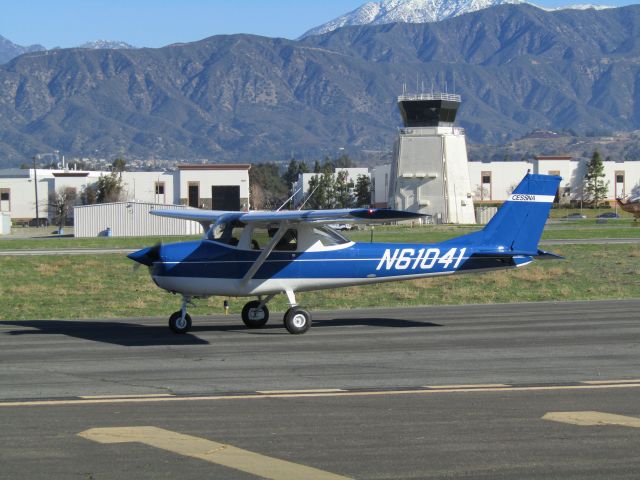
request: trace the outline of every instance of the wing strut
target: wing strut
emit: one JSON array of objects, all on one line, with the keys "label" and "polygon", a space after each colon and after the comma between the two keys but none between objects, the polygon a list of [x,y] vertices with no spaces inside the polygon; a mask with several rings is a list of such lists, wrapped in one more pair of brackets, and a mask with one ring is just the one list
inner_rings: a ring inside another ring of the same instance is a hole
[{"label": "wing strut", "polygon": [[246,285],[253,277],[258,270],[263,264],[267,258],[281,239],[288,228],[288,222],[282,222],[278,230],[265,247],[262,252],[241,280],[241,285]]}]

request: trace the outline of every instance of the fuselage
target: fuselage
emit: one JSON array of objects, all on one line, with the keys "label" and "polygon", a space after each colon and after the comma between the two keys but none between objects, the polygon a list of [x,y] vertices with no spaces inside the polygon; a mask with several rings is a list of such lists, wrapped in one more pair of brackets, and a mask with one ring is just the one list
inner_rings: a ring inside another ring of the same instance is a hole
[{"label": "fuselage", "polygon": [[351,242],[330,247],[300,251],[273,251],[251,278],[245,279],[246,274],[260,256],[260,251],[242,249],[208,240],[163,245],[157,260],[152,263],[152,277],[158,286],[169,291],[194,296],[249,296],[275,294],[287,291],[304,291],[418,278],[516,267],[531,262],[530,256],[518,256],[477,254],[475,247],[469,243],[454,243],[450,241],[434,244],[363,243]]}]

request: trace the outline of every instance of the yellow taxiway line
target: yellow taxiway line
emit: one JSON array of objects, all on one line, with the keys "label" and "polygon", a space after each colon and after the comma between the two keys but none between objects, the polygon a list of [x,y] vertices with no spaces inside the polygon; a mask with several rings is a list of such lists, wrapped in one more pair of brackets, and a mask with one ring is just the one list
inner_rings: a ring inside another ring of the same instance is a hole
[{"label": "yellow taxiway line", "polygon": [[636,428],[640,428],[640,418],[613,414],[595,411],[576,411],[572,412],[550,412],[544,415],[541,419],[562,423],[584,426],[620,426]]},{"label": "yellow taxiway line", "polygon": [[442,387],[430,386],[418,388],[391,390],[352,391],[336,389],[295,390],[267,391],[271,393],[252,393],[242,394],[183,396],[174,395],[164,396],[155,395],[151,396],[130,396],[120,395],[116,397],[80,398],[72,399],[10,401],[0,402],[0,407],[54,406],[104,404],[156,402],[220,401],[251,400],[274,398],[341,397],[393,396],[404,395],[431,395],[457,393],[524,392],[549,391],[618,389],[635,388],[640,387],[640,382],[629,383],[618,381],[612,383],[596,383],[583,382],[579,384],[563,385],[497,386],[502,384],[488,384]]},{"label": "yellow taxiway line", "polygon": [[303,479],[326,480],[350,480],[346,477],[310,467],[270,457],[224,444],[151,426],[95,428],[77,434],[82,437],[103,444],[137,442],[181,455],[199,459],[264,478],[274,480],[298,480]]}]

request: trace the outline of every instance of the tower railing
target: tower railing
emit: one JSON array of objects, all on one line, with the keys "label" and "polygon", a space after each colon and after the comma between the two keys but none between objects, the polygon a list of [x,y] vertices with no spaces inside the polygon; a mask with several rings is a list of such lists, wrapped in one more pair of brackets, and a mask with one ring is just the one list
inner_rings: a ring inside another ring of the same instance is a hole
[{"label": "tower railing", "polygon": [[423,93],[419,94],[406,94],[398,96],[398,102],[405,101],[435,100],[443,100],[448,101],[461,102],[461,96],[457,94],[441,93]]}]

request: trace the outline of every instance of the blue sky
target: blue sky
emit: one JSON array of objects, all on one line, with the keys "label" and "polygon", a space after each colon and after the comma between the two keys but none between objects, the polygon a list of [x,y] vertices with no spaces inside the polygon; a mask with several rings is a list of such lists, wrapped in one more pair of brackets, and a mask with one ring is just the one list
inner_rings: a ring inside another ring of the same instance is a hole
[{"label": "blue sky", "polygon": [[[138,46],[159,47],[172,43],[193,41],[219,34],[248,33],[273,37],[296,38],[310,28],[323,23],[358,7],[367,0],[133,0],[5,0],[0,7],[0,34],[19,45],[41,44],[48,48],[57,46],[71,47],[96,39],[119,40]],[[535,2],[548,7],[576,3],[587,3],[583,0],[562,2],[553,0]],[[604,1],[591,3],[618,5],[630,3]]]}]

